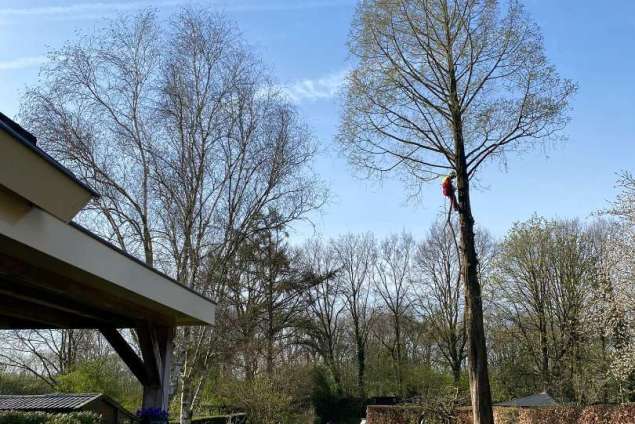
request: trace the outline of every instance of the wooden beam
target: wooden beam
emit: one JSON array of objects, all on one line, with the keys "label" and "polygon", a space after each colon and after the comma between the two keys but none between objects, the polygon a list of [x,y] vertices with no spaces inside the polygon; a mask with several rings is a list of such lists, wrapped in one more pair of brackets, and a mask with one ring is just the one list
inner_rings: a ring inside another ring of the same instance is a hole
[{"label": "wooden beam", "polygon": [[[45,321],[56,327],[62,328],[67,325],[79,328],[94,328],[108,326],[123,328],[132,326],[132,321],[117,314],[106,314],[100,311],[48,290],[31,286],[27,283],[19,281],[8,281],[0,276],[0,314],[6,302],[27,304],[22,311],[25,318],[30,318],[33,310],[38,315],[42,315],[46,311],[51,312],[51,319]],[[65,317],[64,321],[54,321],[55,317]]]},{"label": "wooden beam", "polygon": [[99,330],[113,348],[118,354],[130,370],[144,387],[152,383],[149,376],[147,374],[144,362],[121,335],[116,328],[100,328]]},{"label": "wooden beam", "polygon": [[141,383],[143,387],[143,408],[159,408],[167,411],[169,406],[169,394],[171,377],[173,343],[175,334],[175,327],[156,326],[146,323],[136,328],[142,355],[141,359],[128,343],[115,328],[101,328],[100,331]]},{"label": "wooden beam", "polygon": [[3,316],[0,312],[0,329],[3,330],[9,329],[12,330],[35,329],[50,329],[50,325],[48,325],[22,318],[18,318],[6,316]]},{"label": "wooden beam", "polygon": [[126,324],[114,323],[108,326],[120,328],[134,328],[133,323],[147,320],[165,325],[173,325],[172,318],[151,309],[142,304],[132,301],[130,297],[126,297],[125,291],[114,292],[102,290],[102,286],[97,286],[80,270],[68,270],[73,276],[69,278],[49,270],[44,267],[46,261],[42,258],[42,263],[35,266],[18,257],[6,255],[0,247],[0,274],[5,281],[18,285],[26,284],[38,290],[44,290],[48,293],[57,294],[57,296],[73,299],[76,303],[83,304],[88,308],[99,312],[100,316],[110,315],[124,317],[128,320]]},{"label": "wooden beam", "polygon": [[0,315],[37,322],[45,328],[97,328],[108,323],[102,320],[84,318],[67,312],[33,303],[29,301],[5,295],[0,298]]}]

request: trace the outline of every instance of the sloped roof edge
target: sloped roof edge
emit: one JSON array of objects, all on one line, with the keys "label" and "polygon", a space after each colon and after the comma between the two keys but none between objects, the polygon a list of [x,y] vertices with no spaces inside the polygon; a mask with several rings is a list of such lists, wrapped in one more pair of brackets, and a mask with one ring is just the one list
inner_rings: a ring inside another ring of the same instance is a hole
[{"label": "sloped roof edge", "polygon": [[16,140],[35,153],[82,188],[87,191],[94,197],[98,198],[101,195],[85,183],[80,180],[67,168],[54,159],[38,146],[36,142],[36,137],[4,114],[0,112],[0,128],[12,136]]}]

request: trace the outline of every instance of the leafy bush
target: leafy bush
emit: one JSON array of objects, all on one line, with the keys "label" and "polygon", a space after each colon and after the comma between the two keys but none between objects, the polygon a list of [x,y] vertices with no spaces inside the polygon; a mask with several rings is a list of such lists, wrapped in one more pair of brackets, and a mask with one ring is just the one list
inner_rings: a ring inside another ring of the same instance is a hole
[{"label": "leafy bush", "polygon": [[0,424],[101,424],[102,422],[101,416],[88,412],[79,412],[64,414],[56,414],[40,412],[24,412],[11,411],[7,412],[0,412]]},{"label": "leafy bush", "polygon": [[77,413],[59,414],[51,414],[49,421],[45,424],[102,424],[102,420],[101,416],[94,413],[84,412],[75,412]]},{"label": "leafy bush", "polygon": [[26,413],[22,412],[14,412],[10,411],[0,413],[0,424],[48,424],[50,416],[51,415],[39,412]]},{"label": "leafy bush", "polygon": [[58,377],[59,386],[55,389],[66,393],[103,393],[120,402],[125,409],[136,410],[141,403],[142,391],[138,382],[115,355],[105,357],[83,362],[78,365],[70,372]]},{"label": "leafy bush", "polygon": [[248,381],[233,380],[229,381],[225,381],[219,389],[222,402],[227,405],[231,405],[246,413],[249,424],[276,424],[282,422],[293,422],[293,417],[296,412],[291,395],[287,393],[283,386],[277,382],[265,376],[258,376],[253,379]]},{"label": "leafy bush", "polygon": [[4,372],[0,371],[0,394],[43,394],[50,391],[50,387],[40,379],[31,374],[22,372]]}]

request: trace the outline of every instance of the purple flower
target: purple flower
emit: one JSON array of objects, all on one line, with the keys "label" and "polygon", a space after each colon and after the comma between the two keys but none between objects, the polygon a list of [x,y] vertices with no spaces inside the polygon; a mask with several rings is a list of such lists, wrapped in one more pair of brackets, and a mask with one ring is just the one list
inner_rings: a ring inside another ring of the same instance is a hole
[{"label": "purple flower", "polygon": [[144,408],[138,410],[136,414],[138,418],[145,418],[168,420],[168,415],[167,411],[163,410],[160,408]]}]

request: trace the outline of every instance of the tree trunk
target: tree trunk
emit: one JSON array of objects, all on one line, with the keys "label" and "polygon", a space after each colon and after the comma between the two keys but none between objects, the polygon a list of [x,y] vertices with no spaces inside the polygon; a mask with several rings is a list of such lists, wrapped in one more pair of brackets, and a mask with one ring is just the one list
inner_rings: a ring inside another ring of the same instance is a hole
[{"label": "tree trunk", "polygon": [[[544,324],[543,314],[540,319],[539,328],[540,334],[541,363],[542,372],[543,388],[544,392],[545,391],[549,390],[551,381],[550,373],[549,368],[549,358],[548,343],[546,331],[546,324]],[[541,310],[541,315],[543,313]]]},{"label": "tree trunk", "polygon": [[273,342],[270,338],[267,342],[266,355],[266,373],[268,377],[272,377],[274,367]]},{"label": "tree trunk", "polygon": [[364,343],[361,339],[361,335],[356,337],[357,343],[357,369],[358,373],[357,378],[358,391],[360,398],[365,399],[365,381],[364,383],[365,375],[365,348]]},{"label": "tree trunk", "polygon": [[[185,349],[181,372],[179,377],[181,386],[180,407],[180,424],[191,424],[193,412],[192,403],[193,405],[193,383],[192,374],[189,368],[193,365],[189,354]],[[189,341],[190,339],[190,328],[184,328],[184,340]]]},{"label": "tree trunk", "polygon": [[452,366],[453,382],[456,387],[458,387],[460,383],[461,371],[461,362],[457,360],[453,362]]},{"label": "tree trunk", "polygon": [[402,356],[401,333],[401,328],[398,316],[396,318],[395,326],[396,346],[396,369],[399,397],[402,398],[404,397],[403,383],[402,366]]},{"label": "tree trunk", "polygon": [[461,274],[465,289],[465,317],[467,329],[468,371],[473,412],[474,424],[494,424],[490,388],[489,383],[487,352],[483,318],[481,291],[478,273],[478,260],[475,247],[474,220],[471,211],[469,184],[469,176],[466,163],[461,117],[459,111],[454,114],[454,131],[456,155],[455,161],[459,210],[461,266]]},{"label": "tree trunk", "polygon": [[192,416],[192,383],[189,378],[182,378],[182,389],[180,403],[180,424],[191,424]]}]

